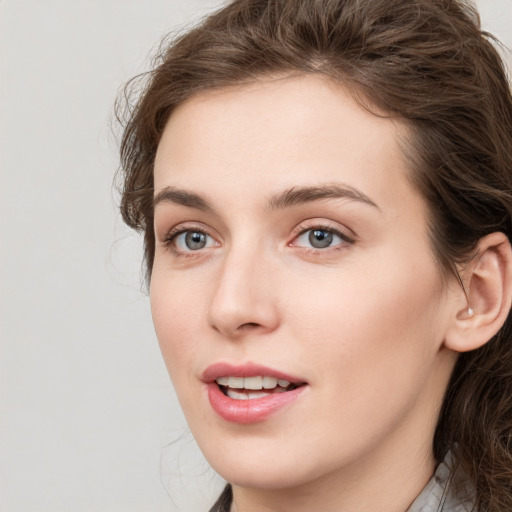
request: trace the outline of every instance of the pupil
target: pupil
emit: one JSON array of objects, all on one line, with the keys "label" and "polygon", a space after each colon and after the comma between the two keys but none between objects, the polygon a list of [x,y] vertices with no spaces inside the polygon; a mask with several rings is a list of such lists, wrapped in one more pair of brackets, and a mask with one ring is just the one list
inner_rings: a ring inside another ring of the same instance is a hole
[{"label": "pupil", "polygon": [[185,237],[185,241],[186,245],[189,249],[194,250],[202,249],[206,244],[206,237],[204,233],[196,232],[188,232]]},{"label": "pupil", "polygon": [[330,232],[323,230],[313,230],[309,235],[309,241],[313,247],[318,248],[324,248],[330,246],[332,242],[333,236]]}]

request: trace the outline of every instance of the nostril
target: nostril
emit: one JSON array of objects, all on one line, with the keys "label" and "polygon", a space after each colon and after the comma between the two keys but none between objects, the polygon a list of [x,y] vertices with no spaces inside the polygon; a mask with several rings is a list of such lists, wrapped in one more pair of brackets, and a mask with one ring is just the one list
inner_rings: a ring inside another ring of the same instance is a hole
[{"label": "nostril", "polygon": [[255,328],[260,327],[260,324],[253,322],[247,322],[249,323],[245,323],[240,326],[240,329],[249,328]]}]

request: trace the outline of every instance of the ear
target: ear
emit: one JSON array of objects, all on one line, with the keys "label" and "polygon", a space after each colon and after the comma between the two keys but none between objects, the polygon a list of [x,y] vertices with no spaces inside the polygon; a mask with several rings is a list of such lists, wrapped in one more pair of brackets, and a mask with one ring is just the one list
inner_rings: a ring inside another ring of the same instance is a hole
[{"label": "ear", "polygon": [[479,348],[489,341],[500,329],[504,323],[509,313],[512,300],[512,250],[508,238],[501,231],[484,236],[478,243],[476,256],[467,266],[464,270],[461,277],[466,289],[468,303],[462,289],[462,299],[457,301],[458,305],[452,322],[445,336],[444,346],[456,352],[465,352]]}]

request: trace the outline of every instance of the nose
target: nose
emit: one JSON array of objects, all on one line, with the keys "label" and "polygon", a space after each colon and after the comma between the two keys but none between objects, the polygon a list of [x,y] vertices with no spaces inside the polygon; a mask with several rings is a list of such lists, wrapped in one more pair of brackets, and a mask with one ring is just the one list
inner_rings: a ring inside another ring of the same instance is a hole
[{"label": "nose", "polygon": [[235,339],[251,334],[265,334],[274,331],[278,326],[280,320],[276,289],[273,285],[275,277],[271,262],[262,255],[248,250],[238,250],[232,249],[223,262],[216,281],[214,291],[208,312],[208,321],[210,326],[225,337]]}]

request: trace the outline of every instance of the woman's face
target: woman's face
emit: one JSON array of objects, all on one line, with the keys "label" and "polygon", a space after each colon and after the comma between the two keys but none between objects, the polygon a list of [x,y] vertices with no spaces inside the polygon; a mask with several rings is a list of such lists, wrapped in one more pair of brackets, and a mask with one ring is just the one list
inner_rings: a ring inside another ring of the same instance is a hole
[{"label": "woman's face", "polygon": [[210,463],[226,479],[238,485],[270,489],[294,486],[337,474],[355,474],[366,467],[389,467],[390,458],[416,452],[428,459],[437,413],[455,357],[442,346],[453,308],[453,288],[443,281],[428,243],[425,202],[407,178],[408,169],[397,142],[405,130],[398,123],[371,114],[359,107],[345,91],[316,76],[272,80],[212,92],[192,98],[172,113],[157,151],[155,167],[155,219],[156,249],[151,286],[152,315],[163,356],[193,434]]}]

